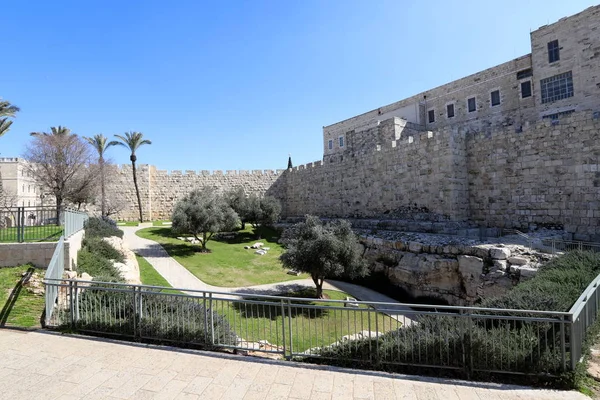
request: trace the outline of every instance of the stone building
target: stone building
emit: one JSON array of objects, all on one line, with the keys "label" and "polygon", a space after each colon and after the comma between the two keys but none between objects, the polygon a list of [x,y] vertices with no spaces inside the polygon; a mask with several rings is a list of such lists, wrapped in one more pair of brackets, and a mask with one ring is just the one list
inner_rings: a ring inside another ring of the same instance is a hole
[{"label": "stone building", "polygon": [[3,191],[3,202],[2,206],[19,206],[30,207],[41,205],[42,201],[40,187],[36,180],[28,170],[26,161],[21,158],[0,158],[0,173],[1,187]]},{"label": "stone building", "polygon": [[325,162],[332,155],[345,152],[348,147],[348,132],[366,132],[381,121],[396,117],[403,119],[409,124],[424,130],[437,130],[449,126],[456,125],[473,130],[480,130],[495,126],[508,126],[518,131],[526,124],[545,118],[557,119],[575,111],[597,109],[600,104],[600,6],[593,6],[573,16],[564,18],[555,23],[541,27],[530,34],[531,44],[531,53],[466,77],[323,128],[323,145]]}]

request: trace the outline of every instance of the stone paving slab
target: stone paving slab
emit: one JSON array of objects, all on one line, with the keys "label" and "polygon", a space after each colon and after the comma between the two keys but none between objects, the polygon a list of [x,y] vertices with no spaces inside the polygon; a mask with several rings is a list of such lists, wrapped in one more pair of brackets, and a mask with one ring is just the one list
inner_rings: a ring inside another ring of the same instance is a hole
[{"label": "stone paving slab", "polygon": [[581,393],[536,389],[519,386],[481,383],[419,377],[318,366],[281,361],[265,360],[218,353],[201,352],[78,336],[70,336],[42,331],[30,332],[0,329],[0,399],[58,399],[62,400],[89,399],[272,399],[338,400],[359,399],[383,400],[388,399],[478,400],[549,399],[582,400],[588,398]]}]

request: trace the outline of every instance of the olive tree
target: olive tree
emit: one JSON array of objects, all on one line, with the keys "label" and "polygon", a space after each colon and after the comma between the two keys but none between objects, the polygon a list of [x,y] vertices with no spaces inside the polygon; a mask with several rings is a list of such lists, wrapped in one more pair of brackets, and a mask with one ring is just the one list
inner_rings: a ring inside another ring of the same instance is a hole
[{"label": "olive tree", "polygon": [[196,239],[202,242],[202,251],[207,252],[206,244],[216,232],[233,230],[237,227],[239,219],[234,210],[230,207],[225,198],[217,194],[212,190],[204,188],[192,191],[176,203],[172,216],[172,230],[177,233],[193,235]]},{"label": "olive tree", "polygon": [[272,225],[278,221],[281,213],[281,206],[278,200],[271,196],[266,196],[260,197],[255,194],[251,194],[247,199],[245,220],[250,223],[256,228],[255,231],[260,237],[260,231],[262,227]]},{"label": "olive tree", "polygon": [[317,298],[323,298],[323,285],[324,279],[344,276],[351,279],[368,275],[369,270],[367,264],[362,257],[362,249],[355,234],[352,230],[349,222],[345,220],[332,221],[324,224],[318,217],[307,215],[304,222],[297,223],[284,231],[282,238],[286,248],[280,259],[284,267],[293,269],[310,274],[315,285]]}]

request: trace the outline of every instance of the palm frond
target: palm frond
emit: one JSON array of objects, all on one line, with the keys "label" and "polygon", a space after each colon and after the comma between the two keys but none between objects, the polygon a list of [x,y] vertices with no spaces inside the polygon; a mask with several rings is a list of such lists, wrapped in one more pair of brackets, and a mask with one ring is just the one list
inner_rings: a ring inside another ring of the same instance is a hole
[{"label": "palm frond", "polygon": [[7,118],[2,118],[4,119],[0,119],[0,136],[4,135],[9,129],[12,124],[13,121],[8,120]]}]

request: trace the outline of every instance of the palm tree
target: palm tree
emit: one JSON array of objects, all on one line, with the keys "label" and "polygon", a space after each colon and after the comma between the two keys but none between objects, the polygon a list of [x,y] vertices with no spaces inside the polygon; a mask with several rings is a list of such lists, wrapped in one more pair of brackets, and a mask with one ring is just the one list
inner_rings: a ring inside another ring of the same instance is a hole
[{"label": "palm tree", "polygon": [[106,215],[106,207],[105,184],[105,175],[104,166],[105,164],[104,155],[108,147],[118,144],[114,142],[107,143],[107,138],[101,134],[97,134],[93,137],[83,137],[97,152],[99,157],[98,161],[100,169],[101,179],[101,215],[104,216]]},{"label": "palm tree", "polygon": [[126,132],[124,136],[118,135],[114,135],[121,141],[111,141],[108,145],[110,146],[115,145],[119,145],[129,149],[131,152],[130,159],[132,163],[133,179],[137,197],[138,202],[139,214],[139,218],[140,222],[143,222],[143,217],[141,200],[138,186],[137,182],[136,169],[136,163],[137,158],[135,153],[138,148],[145,144],[151,145],[151,141],[143,138],[143,134],[140,132]]},{"label": "palm tree", "polygon": [[20,111],[19,108],[11,104],[7,101],[0,99],[0,117],[5,117],[0,119],[0,136],[4,135],[9,129],[12,124],[12,121],[8,120],[9,117],[14,118],[16,113]]},{"label": "palm tree", "polygon": [[46,136],[63,137],[67,137],[71,135],[76,136],[76,134],[72,134],[70,129],[62,126],[57,126],[59,127],[51,127],[51,131],[49,133],[45,132],[31,132],[30,135],[33,136]]}]

